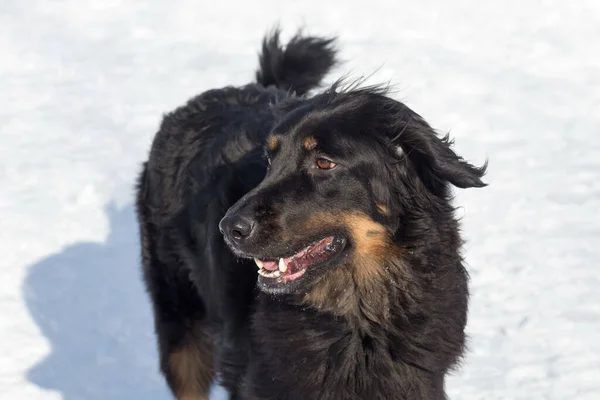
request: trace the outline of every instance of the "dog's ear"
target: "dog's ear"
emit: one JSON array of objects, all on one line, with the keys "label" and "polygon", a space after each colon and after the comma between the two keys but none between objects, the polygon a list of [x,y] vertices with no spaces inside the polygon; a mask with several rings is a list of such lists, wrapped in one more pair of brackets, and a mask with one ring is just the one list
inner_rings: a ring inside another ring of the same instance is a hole
[{"label": "dog's ear", "polygon": [[485,174],[487,167],[487,161],[482,167],[476,167],[466,161],[452,150],[453,141],[447,136],[439,137],[431,127],[418,115],[410,110],[404,113],[401,123],[395,123],[395,133],[392,139],[392,147],[396,158],[407,158],[417,174],[427,188],[436,195],[446,195],[448,183],[460,188],[481,187],[487,186],[481,179]]}]

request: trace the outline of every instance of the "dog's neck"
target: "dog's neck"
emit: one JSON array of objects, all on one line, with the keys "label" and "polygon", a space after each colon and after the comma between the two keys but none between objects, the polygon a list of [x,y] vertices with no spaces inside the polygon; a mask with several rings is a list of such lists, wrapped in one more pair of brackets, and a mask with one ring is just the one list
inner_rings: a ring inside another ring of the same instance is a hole
[{"label": "dog's neck", "polygon": [[300,300],[295,300],[298,304],[312,308],[321,312],[328,313],[344,319],[350,324],[365,333],[384,325],[392,318],[392,307],[399,302],[403,303],[411,299],[405,297],[407,293],[418,292],[405,287],[412,284],[412,280],[406,278],[407,273],[404,265],[400,262],[370,260],[359,265],[345,265],[333,271],[314,285],[309,291],[300,296]]}]

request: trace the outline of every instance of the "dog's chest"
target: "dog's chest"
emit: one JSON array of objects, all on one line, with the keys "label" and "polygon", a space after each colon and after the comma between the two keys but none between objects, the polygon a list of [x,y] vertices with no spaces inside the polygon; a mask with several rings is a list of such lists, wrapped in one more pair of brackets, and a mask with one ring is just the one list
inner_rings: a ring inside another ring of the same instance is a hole
[{"label": "dog's chest", "polygon": [[260,310],[256,316],[253,328],[254,343],[246,380],[248,399],[269,399],[292,400],[308,399],[333,400],[350,400],[367,398],[371,400],[389,399],[389,393],[398,393],[398,381],[394,376],[398,367],[391,359],[389,353],[378,340],[357,333],[344,320],[306,310],[302,311],[277,306],[270,309]]}]

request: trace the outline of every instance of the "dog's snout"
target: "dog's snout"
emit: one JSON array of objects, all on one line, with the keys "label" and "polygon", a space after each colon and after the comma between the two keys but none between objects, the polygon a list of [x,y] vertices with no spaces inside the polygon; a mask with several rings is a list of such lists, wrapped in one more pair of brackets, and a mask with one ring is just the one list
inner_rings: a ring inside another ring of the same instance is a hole
[{"label": "dog's snout", "polygon": [[219,226],[221,233],[234,242],[239,244],[243,242],[252,235],[256,224],[254,220],[244,215],[235,214],[230,216],[226,216],[220,221]]}]

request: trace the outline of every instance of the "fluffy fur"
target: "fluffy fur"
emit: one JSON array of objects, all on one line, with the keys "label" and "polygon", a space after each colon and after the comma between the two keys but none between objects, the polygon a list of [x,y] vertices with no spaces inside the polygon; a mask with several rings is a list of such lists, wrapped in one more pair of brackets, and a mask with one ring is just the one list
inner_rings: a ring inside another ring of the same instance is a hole
[{"label": "fluffy fur", "polygon": [[[340,83],[311,98],[305,94],[317,85],[335,62],[332,39],[296,36],[283,49],[276,31],[264,42],[256,84],[208,91],[190,100],[186,105],[165,116],[139,179],[137,195],[144,277],[154,311],[162,371],[177,399],[205,399],[215,376],[234,399],[326,399],[444,399],[444,377],[463,354],[468,297],[467,275],[460,256],[461,239],[451,200],[450,187],[481,187],[485,168],[475,168],[452,151],[449,137],[440,138],[418,114],[377,88],[342,88]],[[259,279],[252,258],[273,259],[285,257],[328,235],[339,239],[335,255],[321,266],[309,267],[300,280],[272,286]],[[242,239],[234,232],[241,217],[250,223]],[[322,158],[335,163],[335,168],[321,170]]]}]

